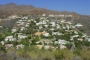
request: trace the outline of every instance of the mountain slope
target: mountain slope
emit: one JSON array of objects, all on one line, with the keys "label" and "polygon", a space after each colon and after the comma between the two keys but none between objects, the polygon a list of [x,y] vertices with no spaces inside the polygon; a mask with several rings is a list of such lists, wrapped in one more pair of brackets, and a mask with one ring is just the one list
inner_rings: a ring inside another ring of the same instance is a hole
[{"label": "mountain slope", "polygon": [[4,5],[0,5],[0,18],[5,18],[13,14],[19,14],[17,15],[26,14],[36,15],[49,14],[71,14],[75,17],[69,18],[64,18],[62,19],[71,20],[69,21],[73,20],[74,23],[80,23],[84,25],[83,29],[82,27],[83,31],[84,31],[89,34],[90,33],[89,28],[90,30],[90,24],[89,26],[90,22],[90,16],[82,15],[78,14],[74,12],[63,11],[61,12],[56,11],[43,8],[37,8],[31,5],[17,5],[13,3],[11,3]]}]

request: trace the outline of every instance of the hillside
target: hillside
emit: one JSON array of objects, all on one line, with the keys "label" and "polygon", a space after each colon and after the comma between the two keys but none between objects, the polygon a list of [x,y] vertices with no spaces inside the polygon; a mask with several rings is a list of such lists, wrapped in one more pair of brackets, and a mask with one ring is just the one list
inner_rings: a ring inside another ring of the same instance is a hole
[{"label": "hillside", "polygon": [[[43,8],[37,8],[31,5],[17,5],[13,3],[9,3],[11,4],[1,5],[0,6],[0,60],[90,60],[90,33],[89,35],[90,31],[90,16],[82,15],[75,13],[77,12],[73,12],[63,11],[61,12],[50,10]],[[88,34],[85,34],[86,33]]]},{"label": "hillside", "polygon": [[38,8],[31,5],[17,5],[13,3],[11,3],[4,5],[0,5],[0,17],[5,17],[9,15],[16,14],[20,15],[21,14],[28,14],[35,15],[48,14],[73,14],[74,16],[78,16],[78,14],[74,12],[63,11],[61,12],[56,11],[47,9],[45,8]]},{"label": "hillside", "polygon": [[70,14],[74,16],[75,17],[69,18],[62,18],[64,19],[72,21],[73,19],[73,23],[80,23],[84,25],[84,26],[81,30],[84,32],[89,34],[90,32],[89,33],[90,25],[89,27],[90,22],[89,24],[90,20],[90,16],[82,15],[75,13],[77,12],[72,12],[64,11],[60,12],[52,10],[51,10],[44,8],[38,8],[31,5],[19,5],[12,3],[8,3],[10,4],[0,5],[0,18],[5,18],[9,16],[14,14],[21,15],[27,15],[28,14],[37,16],[36,15],[48,14],[46,15],[51,14],[57,15],[60,14],[66,14],[66,15]]},{"label": "hillside", "polygon": [[17,15],[23,14],[27,14],[36,15],[49,14],[55,14],[53,15],[57,14],[55,15],[62,14],[71,14],[75,16],[73,17],[78,17],[79,18],[81,16],[86,18],[90,17],[90,16],[87,16],[81,15],[75,12],[61,11],[61,12],[47,9],[45,8],[39,8],[35,7],[32,5],[18,5],[14,3],[8,3],[10,4],[0,5],[0,17],[6,17],[13,14],[19,14]]},{"label": "hillside", "polygon": [[16,14],[30,14],[34,15],[46,13],[47,14],[53,13],[54,14],[58,14],[60,12],[44,9],[46,8],[37,8],[31,5],[17,5],[13,3],[11,3],[4,5],[0,5],[0,16],[4,17],[5,15],[5,17],[9,15]]}]

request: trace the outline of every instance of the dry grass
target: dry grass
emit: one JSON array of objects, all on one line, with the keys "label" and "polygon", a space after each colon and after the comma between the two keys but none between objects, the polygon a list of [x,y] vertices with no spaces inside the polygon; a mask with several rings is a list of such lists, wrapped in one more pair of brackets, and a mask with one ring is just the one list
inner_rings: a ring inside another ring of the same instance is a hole
[{"label": "dry grass", "polygon": [[90,60],[90,50],[85,50],[87,51],[81,51],[81,55],[79,56],[83,59],[81,60]]},{"label": "dry grass", "polygon": [[[35,59],[36,60],[63,60],[61,59],[68,60],[74,60],[74,58],[80,60],[90,60],[90,51],[88,50],[75,50],[74,52],[70,52],[70,51],[66,49],[62,50],[48,50],[42,49],[40,50],[36,48],[31,46],[30,48],[21,49],[17,51],[16,50],[16,55],[20,57],[27,58],[29,57],[31,60]],[[0,57],[0,59],[4,60],[7,58],[2,57]],[[8,54],[13,51],[9,50],[8,49]],[[12,57],[11,57],[7,59],[12,60]]]}]

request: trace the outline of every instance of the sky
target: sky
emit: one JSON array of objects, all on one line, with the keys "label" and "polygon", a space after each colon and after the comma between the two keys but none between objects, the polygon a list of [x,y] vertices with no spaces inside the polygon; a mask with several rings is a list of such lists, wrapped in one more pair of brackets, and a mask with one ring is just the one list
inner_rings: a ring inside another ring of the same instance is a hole
[{"label": "sky", "polygon": [[14,3],[20,5],[24,4],[27,5],[32,5],[36,7],[50,9],[50,10],[63,11],[76,12],[76,13],[86,15],[90,15],[90,0],[0,0],[0,4],[2,5],[10,3]]}]

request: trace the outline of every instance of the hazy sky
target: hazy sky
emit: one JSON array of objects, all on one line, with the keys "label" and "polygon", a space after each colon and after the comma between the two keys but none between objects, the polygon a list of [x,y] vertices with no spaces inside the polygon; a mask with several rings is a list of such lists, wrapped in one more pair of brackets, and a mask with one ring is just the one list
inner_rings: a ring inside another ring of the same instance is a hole
[{"label": "hazy sky", "polygon": [[21,4],[19,5],[23,4],[28,5],[32,5],[36,7],[45,8],[52,10],[63,11],[76,12],[80,14],[89,15],[90,15],[90,0],[0,0],[0,4],[5,4],[12,3]]}]

